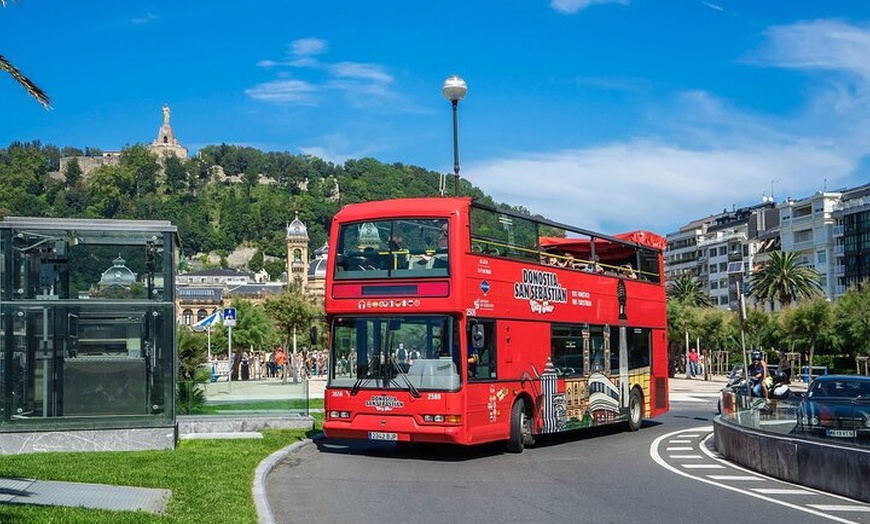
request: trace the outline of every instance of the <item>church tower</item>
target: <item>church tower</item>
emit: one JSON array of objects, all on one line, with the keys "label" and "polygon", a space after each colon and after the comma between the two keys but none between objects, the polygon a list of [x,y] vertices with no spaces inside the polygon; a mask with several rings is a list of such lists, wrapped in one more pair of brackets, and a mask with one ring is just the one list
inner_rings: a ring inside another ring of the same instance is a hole
[{"label": "church tower", "polygon": [[309,236],[305,224],[299,220],[297,211],[295,218],[286,229],[288,289],[298,289],[301,295],[306,293],[308,285],[308,254]]},{"label": "church tower", "polygon": [[163,125],[160,127],[157,138],[149,147],[149,150],[161,160],[171,154],[175,155],[181,160],[185,160],[188,155],[188,149],[180,145],[174,134],[170,122],[170,109],[168,105],[164,105],[162,110],[163,112]]}]

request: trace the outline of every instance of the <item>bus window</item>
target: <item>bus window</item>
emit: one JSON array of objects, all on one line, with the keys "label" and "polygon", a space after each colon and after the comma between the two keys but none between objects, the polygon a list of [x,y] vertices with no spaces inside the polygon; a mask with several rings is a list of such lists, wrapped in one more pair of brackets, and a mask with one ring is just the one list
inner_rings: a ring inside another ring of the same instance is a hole
[{"label": "bus window", "polygon": [[[489,380],[497,378],[497,369],[496,365],[497,359],[495,322],[491,320],[473,320],[469,322],[468,339],[469,354],[473,353],[472,347],[480,345],[476,348],[478,357],[476,365],[469,363],[469,380]],[[476,335],[480,337],[475,341]]]},{"label": "bus window", "polygon": [[400,220],[386,220],[344,224],[340,227],[332,271],[335,279],[347,279],[354,278],[377,279],[437,276],[447,276],[449,265],[449,227],[447,219],[404,219]]},{"label": "bus window", "polygon": [[582,326],[572,325],[554,324],[551,329],[551,358],[557,374],[561,376],[572,377],[578,377],[584,374],[584,363]]}]

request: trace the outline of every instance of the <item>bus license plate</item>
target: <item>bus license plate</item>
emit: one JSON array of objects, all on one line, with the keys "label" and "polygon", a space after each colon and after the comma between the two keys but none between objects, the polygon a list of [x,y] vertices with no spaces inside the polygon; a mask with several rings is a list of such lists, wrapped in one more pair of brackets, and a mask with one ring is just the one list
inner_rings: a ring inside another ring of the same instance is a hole
[{"label": "bus license plate", "polygon": [[840,437],[853,438],[856,434],[854,430],[832,429],[828,429],[826,433],[827,437]]},{"label": "bus license plate", "polygon": [[390,441],[398,441],[398,433],[380,432],[369,432],[369,440]]}]

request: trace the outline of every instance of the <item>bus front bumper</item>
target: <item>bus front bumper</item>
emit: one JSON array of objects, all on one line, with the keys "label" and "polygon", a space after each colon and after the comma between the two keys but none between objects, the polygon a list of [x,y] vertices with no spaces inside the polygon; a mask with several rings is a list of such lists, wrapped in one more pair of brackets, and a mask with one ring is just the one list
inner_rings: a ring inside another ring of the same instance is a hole
[{"label": "bus front bumper", "polygon": [[462,426],[458,424],[426,424],[418,423],[414,416],[404,415],[358,414],[352,420],[343,420],[329,419],[325,420],[323,427],[325,435],[330,438],[357,439],[380,441],[415,442],[426,443],[461,444],[466,443]]}]

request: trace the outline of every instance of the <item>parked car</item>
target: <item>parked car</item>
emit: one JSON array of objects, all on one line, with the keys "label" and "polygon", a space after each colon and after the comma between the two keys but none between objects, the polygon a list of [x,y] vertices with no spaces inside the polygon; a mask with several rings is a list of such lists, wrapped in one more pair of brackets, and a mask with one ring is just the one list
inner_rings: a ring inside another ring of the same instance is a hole
[{"label": "parked car", "polygon": [[811,383],[798,408],[797,430],[806,434],[835,438],[863,439],[870,438],[870,377],[853,375],[829,375],[818,377]]}]

